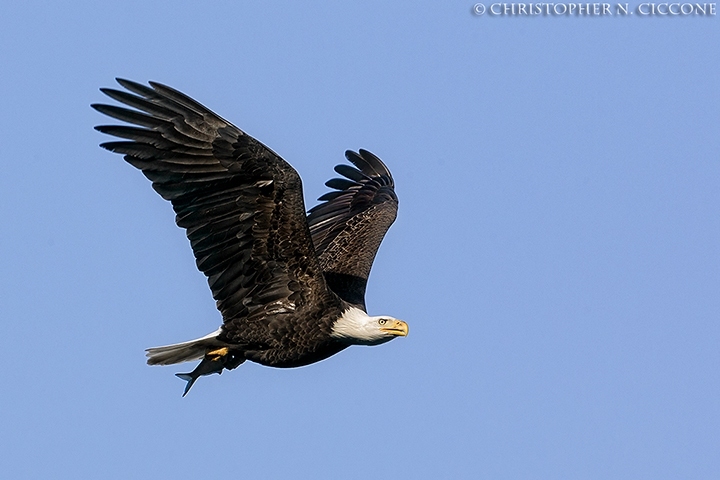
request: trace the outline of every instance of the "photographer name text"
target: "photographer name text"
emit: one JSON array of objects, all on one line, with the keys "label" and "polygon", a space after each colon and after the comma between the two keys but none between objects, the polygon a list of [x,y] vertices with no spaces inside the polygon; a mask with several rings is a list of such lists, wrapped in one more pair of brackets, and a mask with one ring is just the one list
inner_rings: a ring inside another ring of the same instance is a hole
[{"label": "photographer name text", "polygon": [[493,16],[627,16],[631,15],[648,16],[686,17],[690,16],[707,17],[716,15],[716,3],[693,3],[663,2],[661,3],[641,3],[633,8],[627,3],[618,3],[614,4],[606,3],[493,3],[489,4],[477,3],[472,8],[473,13],[478,16],[486,14]]}]

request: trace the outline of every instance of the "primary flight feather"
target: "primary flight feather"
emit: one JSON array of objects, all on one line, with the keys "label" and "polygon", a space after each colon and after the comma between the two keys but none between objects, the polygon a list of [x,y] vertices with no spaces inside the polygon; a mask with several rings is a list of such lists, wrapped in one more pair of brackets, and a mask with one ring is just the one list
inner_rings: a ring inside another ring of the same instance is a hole
[{"label": "primary flight feather", "polygon": [[117,78],[126,91],[102,88],[101,92],[130,108],[94,103],[93,109],[130,125],[97,125],[96,130],[125,140],[102,143],[103,148],[123,155],[126,161],[142,171],[157,192],[174,206],[177,225],[186,230],[199,269],[205,274],[223,320],[220,329],[196,340],[146,350],[149,365],[165,365],[203,359],[191,373],[177,375],[187,381],[184,396],[199,376],[231,370],[248,360],[272,367],[297,367],[320,361],[354,344],[377,345],[408,333],[407,323],[388,316],[370,316],[366,314],[364,294],[372,263],[384,235],[396,217],[398,202],[391,173],[380,159],[368,151],[346,152],[347,159],[355,166],[337,165],[334,170],[342,176],[325,183],[334,190],[320,197],[321,203],[305,214],[300,175],[272,150],[191,98],[167,86],[151,81],[148,86]]}]

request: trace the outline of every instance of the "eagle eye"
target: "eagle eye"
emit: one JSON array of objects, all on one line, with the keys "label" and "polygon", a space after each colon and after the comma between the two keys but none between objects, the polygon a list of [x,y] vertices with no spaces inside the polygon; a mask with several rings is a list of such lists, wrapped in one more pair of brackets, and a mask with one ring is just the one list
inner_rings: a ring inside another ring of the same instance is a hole
[{"label": "eagle eye", "polygon": [[380,325],[383,325],[387,323],[387,319],[382,318],[384,319],[379,319],[378,322]]}]

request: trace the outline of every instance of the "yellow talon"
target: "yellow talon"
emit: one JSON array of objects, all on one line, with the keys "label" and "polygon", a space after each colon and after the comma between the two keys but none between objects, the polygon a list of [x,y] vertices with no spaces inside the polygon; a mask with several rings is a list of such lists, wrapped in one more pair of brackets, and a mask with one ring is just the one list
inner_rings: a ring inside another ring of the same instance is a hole
[{"label": "yellow talon", "polygon": [[212,358],[213,361],[218,359],[228,354],[229,350],[228,347],[223,347],[206,353],[206,357],[214,356],[217,358]]}]

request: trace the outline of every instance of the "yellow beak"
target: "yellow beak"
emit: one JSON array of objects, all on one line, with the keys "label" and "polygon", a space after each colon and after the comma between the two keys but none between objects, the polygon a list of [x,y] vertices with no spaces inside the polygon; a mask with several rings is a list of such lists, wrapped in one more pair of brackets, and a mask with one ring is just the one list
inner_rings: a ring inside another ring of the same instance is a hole
[{"label": "yellow beak", "polygon": [[395,320],[387,325],[380,328],[380,330],[386,333],[397,336],[407,336],[409,332],[409,328],[407,323],[403,321],[399,320]]}]

